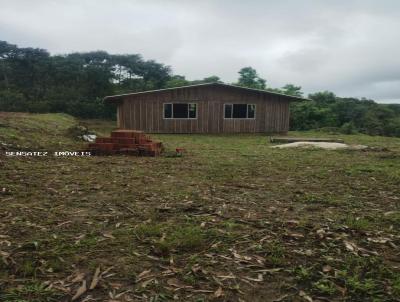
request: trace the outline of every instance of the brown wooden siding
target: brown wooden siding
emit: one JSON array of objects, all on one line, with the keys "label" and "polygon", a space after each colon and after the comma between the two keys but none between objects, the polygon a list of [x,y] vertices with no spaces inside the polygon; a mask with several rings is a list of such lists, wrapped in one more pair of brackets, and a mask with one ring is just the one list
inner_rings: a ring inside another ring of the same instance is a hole
[{"label": "brown wooden siding", "polygon": [[[287,132],[289,125],[289,100],[283,96],[269,95],[257,92],[242,91],[235,89],[231,89],[224,87],[190,87],[190,88],[162,91],[145,94],[129,95],[124,97],[118,108],[119,128],[142,130],[149,133],[220,133]],[[197,103],[197,119],[163,119],[163,103]],[[237,103],[255,104],[256,108],[255,119],[224,119],[224,103]]]}]

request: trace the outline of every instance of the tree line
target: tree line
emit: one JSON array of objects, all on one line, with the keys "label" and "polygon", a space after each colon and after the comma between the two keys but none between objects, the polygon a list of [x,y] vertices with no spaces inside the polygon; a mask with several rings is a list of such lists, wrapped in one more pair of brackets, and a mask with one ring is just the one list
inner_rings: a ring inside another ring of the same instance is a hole
[{"label": "tree line", "polygon": [[[27,47],[22,48],[4,41],[0,41],[0,111],[31,112],[62,112],[83,118],[115,118],[115,109],[112,105],[103,103],[104,96],[109,95],[214,82],[222,82],[218,76],[213,75],[200,80],[191,81],[180,75],[174,75],[170,67],[152,60],[144,60],[140,54],[110,54],[104,51],[81,52],[62,55],[52,55],[45,49]],[[308,100],[293,102],[291,106],[291,130],[324,129],[346,133],[360,132],[375,135],[400,136],[400,104],[378,104],[372,100],[352,98],[340,98],[331,92],[325,91],[308,95]],[[238,81],[232,84],[302,97],[305,95],[299,86],[288,84],[280,88],[269,87],[265,79],[261,78],[253,67],[244,67],[239,72]]]},{"label": "tree line", "polygon": [[[395,136],[400,137],[400,104],[379,104],[372,100],[366,99],[350,98],[344,98],[336,96],[333,92],[324,91],[311,94],[303,101],[292,102],[290,106],[290,126],[291,130],[320,130],[337,133],[352,134],[358,132],[373,135]],[[300,97],[304,97],[301,87],[291,84],[287,84],[281,88],[271,88],[266,85],[266,80],[259,77],[255,69],[246,66],[239,71],[239,80],[236,84],[242,86],[265,90]]]}]

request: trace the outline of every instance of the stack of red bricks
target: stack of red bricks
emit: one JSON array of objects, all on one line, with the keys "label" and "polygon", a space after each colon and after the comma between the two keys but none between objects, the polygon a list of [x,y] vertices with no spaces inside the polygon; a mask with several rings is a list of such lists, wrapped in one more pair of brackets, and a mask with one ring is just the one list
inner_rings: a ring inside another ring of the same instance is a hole
[{"label": "stack of red bricks", "polygon": [[93,155],[123,154],[134,155],[151,156],[155,156],[160,155],[162,150],[162,146],[161,142],[152,141],[148,135],[141,131],[131,130],[116,130],[111,132],[111,137],[100,137],[96,138],[96,142],[89,144],[89,149]]}]

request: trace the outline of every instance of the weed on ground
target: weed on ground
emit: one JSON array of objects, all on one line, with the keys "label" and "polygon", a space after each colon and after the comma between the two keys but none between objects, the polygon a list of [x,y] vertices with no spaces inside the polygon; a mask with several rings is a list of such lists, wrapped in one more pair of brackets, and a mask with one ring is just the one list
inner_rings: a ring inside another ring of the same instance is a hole
[{"label": "weed on ground", "polygon": [[[272,149],[266,135],[151,135],[163,142],[169,154],[178,147],[186,150],[182,157],[163,156],[154,158],[117,156],[74,158],[5,157],[0,157],[0,301],[173,301],[396,301],[400,295],[400,155],[400,139],[375,137],[362,135],[340,136],[346,142],[385,147],[385,149],[341,151],[291,149],[283,150]],[[80,122],[63,115],[8,115],[0,128],[0,141],[10,145],[28,148],[81,148],[84,144],[67,136],[67,129]],[[84,121],[86,126],[104,134],[113,128],[113,122]],[[291,133],[300,136],[315,136],[319,133]]]}]

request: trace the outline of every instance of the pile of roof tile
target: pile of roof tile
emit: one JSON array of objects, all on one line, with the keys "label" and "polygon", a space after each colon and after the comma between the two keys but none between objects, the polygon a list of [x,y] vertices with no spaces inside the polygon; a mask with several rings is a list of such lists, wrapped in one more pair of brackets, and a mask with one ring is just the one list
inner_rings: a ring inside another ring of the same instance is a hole
[{"label": "pile of roof tile", "polygon": [[111,132],[111,137],[100,137],[96,138],[96,142],[89,144],[89,149],[93,155],[99,155],[124,154],[130,155],[149,156],[156,156],[161,154],[162,148],[162,143],[160,142],[152,141],[148,135],[141,131],[131,130],[116,130]]}]

